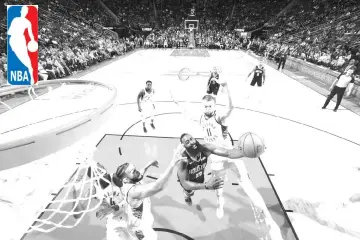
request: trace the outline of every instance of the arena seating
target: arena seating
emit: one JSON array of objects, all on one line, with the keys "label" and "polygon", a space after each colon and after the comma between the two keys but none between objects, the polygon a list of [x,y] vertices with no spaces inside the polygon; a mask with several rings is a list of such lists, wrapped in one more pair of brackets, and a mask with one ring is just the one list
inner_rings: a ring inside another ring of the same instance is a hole
[{"label": "arena seating", "polygon": [[[360,45],[360,2],[356,0],[334,0],[328,1],[312,0],[307,4],[294,0],[295,4],[281,15],[274,17],[292,1],[255,0],[250,2],[229,0],[223,1],[199,1],[198,5],[187,4],[185,0],[180,5],[171,0],[158,3],[144,0],[104,0],[99,4],[101,0],[91,1],[84,0],[76,1],[55,0],[45,1],[7,0],[5,4],[24,4],[35,3],[39,5],[39,65],[41,73],[41,79],[45,78],[50,79],[61,78],[85,69],[90,66],[111,58],[121,55],[138,47],[151,48],[176,48],[187,47],[189,32],[184,29],[184,22],[189,12],[191,7],[195,7],[200,27],[195,33],[196,48],[223,49],[244,49],[249,48],[261,56],[266,54],[271,58],[276,59],[281,52],[285,51],[292,56],[339,71],[353,58],[359,63],[360,57],[359,49]],[[1,25],[0,46],[1,53],[0,62],[0,85],[6,83],[6,10],[0,12]],[[261,28],[270,19],[272,23],[267,36],[248,38],[240,36],[234,29],[240,28],[249,31]],[[115,32],[104,30],[104,26],[113,26],[121,25],[127,29],[127,35],[118,37]]]}]

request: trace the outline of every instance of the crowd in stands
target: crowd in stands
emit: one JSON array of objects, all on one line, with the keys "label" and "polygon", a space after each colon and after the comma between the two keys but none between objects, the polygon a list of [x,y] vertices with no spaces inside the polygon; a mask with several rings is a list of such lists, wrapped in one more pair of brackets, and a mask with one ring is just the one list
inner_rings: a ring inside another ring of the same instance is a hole
[{"label": "crowd in stands", "polygon": [[291,0],[262,0],[242,1],[240,0],[236,7],[234,14],[235,22],[235,29],[241,29],[250,30],[258,28],[264,25],[268,21],[282,10]]},{"label": "crowd in stands", "polygon": [[[49,80],[52,79],[61,78],[85,69],[89,66],[125,53],[125,52],[135,48],[138,43],[138,39],[132,36],[128,38],[118,38],[113,34],[104,33],[101,29],[96,29],[91,22],[86,20],[87,15],[86,8],[77,9],[67,4],[62,4],[58,1],[49,1],[49,5],[39,5],[39,65],[40,81],[44,78]],[[1,72],[1,81],[4,85],[7,68],[6,60],[6,31],[1,31],[1,39],[5,39],[1,43],[1,47],[2,57],[0,58]],[[2,27],[4,27],[4,22],[6,18],[2,18]],[[95,11],[92,7],[90,13]],[[8,5],[13,2],[7,1]],[[17,0],[15,4],[20,4]]]},{"label": "crowd in stands", "polygon": [[271,56],[275,56],[279,53],[284,51],[291,56],[334,70],[339,71],[353,59],[359,63],[360,47],[360,2],[356,0],[331,0],[327,1],[317,0],[312,0],[307,7],[302,4],[298,4],[294,6],[282,16],[277,19],[268,39],[263,41],[259,40],[254,41],[253,49],[257,52]]},{"label": "crowd in stands", "polygon": [[[179,5],[170,5],[171,1],[154,2],[145,0],[120,0],[122,1],[103,0],[102,4],[114,15],[109,15],[97,1],[81,0],[77,1],[53,0],[39,5],[39,65],[41,78],[52,79],[64,77],[85,69],[89,66],[120,55],[139,46],[147,48],[172,48],[187,47],[189,43],[189,30],[184,29],[184,21],[190,12],[191,4]],[[230,23],[236,23],[234,28],[253,29],[262,25],[281,11],[291,1],[283,0],[226,1],[207,0],[198,2],[195,13],[200,26],[195,32],[194,36],[196,47],[201,48],[231,49],[250,48],[257,53],[271,57],[276,58],[278,54],[285,53],[297,58],[339,71],[352,59],[359,60],[360,32],[360,2],[356,0],[311,0],[307,6],[298,1],[298,3],[272,22],[273,27],[269,32],[267,39],[255,39],[251,40],[241,37],[239,33],[228,27]],[[1,15],[1,22],[0,45],[1,52],[0,61],[0,85],[6,71],[6,16]],[[125,25],[132,33],[127,37],[118,37],[115,32],[104,30],[103,26],[115,25],[113,23]],[[16,0],[6,0],[7,4],[24,4],[29,3]],[[141,32],[146,28],[149,32]]]}]

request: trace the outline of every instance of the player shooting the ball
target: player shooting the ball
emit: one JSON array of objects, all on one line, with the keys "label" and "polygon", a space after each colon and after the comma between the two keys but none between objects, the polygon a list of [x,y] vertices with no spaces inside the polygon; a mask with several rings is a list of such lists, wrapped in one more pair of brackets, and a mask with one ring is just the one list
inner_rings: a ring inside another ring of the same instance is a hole
[{"label": "player shooting the ball", "polygon": [[232,159],[236,159],[244,157],[243,152],[239,149],[225,149],[209,143],[201,144],[188,133],[181,134],[180,141],[181,143],[180,148],[183,147],[182,156],[187,158],[178,162],[178,170],[177,174],[181,185],[184,191],[185,202],[189,205],[192,205],[192,200],[191,198],[194,194],[195,190],[215,190],[223,187],[224,181],[224,175],[220,174],[213,175],[209,181],[205,182],[205,169],[207,165],[208,161],[208,157],[212,154]]}]

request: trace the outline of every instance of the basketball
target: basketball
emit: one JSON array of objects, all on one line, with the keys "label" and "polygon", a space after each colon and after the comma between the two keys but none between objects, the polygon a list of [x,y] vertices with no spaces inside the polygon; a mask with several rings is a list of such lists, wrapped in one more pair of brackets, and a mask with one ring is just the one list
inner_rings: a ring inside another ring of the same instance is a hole
[{"label": "basketball", "polygon": [[264,153],[266,147],[265,146],[264,141],[257,135],[253,133],[249,132],[244,134],[239,138],[238,145],[239,143],[238,148],[244,152],[245,157],[252,158],[256,158],[260,156]]},{"label": "basketball", "polygon": [[187,81],[190,77],[190,70],[188,68],[184,68],[182,69],[181,69],[178,75],[178,78],[182,81]]},{"label": "basketball", "polygon": [[38,43],[35,41],[30,41],[28,44],[28,50],[31,52],[36,52],[38,49]]}]

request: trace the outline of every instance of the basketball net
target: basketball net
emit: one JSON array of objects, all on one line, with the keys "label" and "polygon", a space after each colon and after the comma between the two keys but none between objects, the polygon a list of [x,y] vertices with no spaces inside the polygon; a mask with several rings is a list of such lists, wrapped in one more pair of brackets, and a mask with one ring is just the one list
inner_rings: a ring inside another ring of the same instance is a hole
[{"label": "basketball net", "polygon": [[[100,179],[110,184],[112,183],[102,176],[107,172],[102,166],[94,161],[92,157],[93,153],[84,153],[80,152],[81,156],[80,157],[83,161],[72,177],[70,179],[62,188],[55,198],[50,202],[48,206],[41,210],[41,214],[37,218],[27,232],[37,231],[47,233],[59,228],[72,228],[78,225],[87,213],[96,210],[101,205],[104,193],[100,186]],[[100,200],[94,204],[93,198]]]}]

